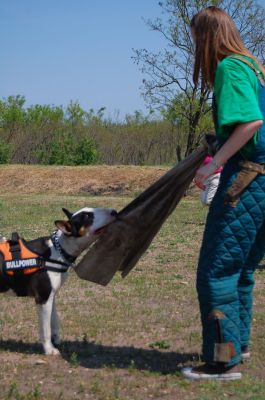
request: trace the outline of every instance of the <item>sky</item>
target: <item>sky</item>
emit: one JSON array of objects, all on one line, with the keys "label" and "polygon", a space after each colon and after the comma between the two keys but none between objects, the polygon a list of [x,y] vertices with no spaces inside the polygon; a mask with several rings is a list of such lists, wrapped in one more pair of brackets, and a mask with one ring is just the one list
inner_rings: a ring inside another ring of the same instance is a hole
[{"label": "sky", "polygon": [[65,107],[71,100],[76,101],[86,110],[106,107],[106,115],[113,117],[119,112],[120,119],[136,110],[147,111],[140,91],[143,75],[132,59],[134,49],[146,48],[157,52],[166,43],[154,32],[150,31],[144,20],[161,16],[161,9],[158,4],[158,0],[0,0],[0,24],[1,50],[0,75],[0,98],[6,98],[10,95],[25,95],[26,105],[39,104],[61,105]]},{"label": "sky", "polygon": [[[133,50],[143,48],[156,52],[165,46],[165,41],[159,34],[150,30],[144,20],[161,17],[161,9],[158,4],[158,0],[0,0],[0,23],[1,51],[0,74],[0,98],[6,98],[10,95],[25,95],[26,105],[39,104],[61,105],[65,108],[71,101],[78,101],[85,110],[105,108],[107,117],[123,119],[126,114],[133,114],[137,109],[147,114],[147,109],[141,94],[141,87],[143,76],[138,67],[132,60]],[[259,3],[265,6],[265,0],[260,0]]]}]

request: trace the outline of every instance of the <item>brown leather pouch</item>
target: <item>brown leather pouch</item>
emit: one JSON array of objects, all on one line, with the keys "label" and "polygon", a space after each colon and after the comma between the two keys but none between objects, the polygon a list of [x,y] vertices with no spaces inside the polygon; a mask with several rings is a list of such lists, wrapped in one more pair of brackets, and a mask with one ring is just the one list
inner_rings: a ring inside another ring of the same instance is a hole
[{"label": "brown leather pouch", "polygon": [[248,161],[243,161],[239,164],[241,169],[237,177],[231,186],[228,190],[225,196],[225,204],[226,204],[232,207],[236,207],[238,201],[242,193],[251,182],[255,179],[258,174],[265,174],[265,164],[259,164]]}]

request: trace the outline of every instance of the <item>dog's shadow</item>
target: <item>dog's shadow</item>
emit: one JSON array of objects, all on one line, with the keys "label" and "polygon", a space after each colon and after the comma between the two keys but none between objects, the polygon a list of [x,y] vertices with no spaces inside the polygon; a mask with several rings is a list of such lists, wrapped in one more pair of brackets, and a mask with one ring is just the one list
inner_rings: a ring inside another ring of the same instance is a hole
[{"label": "dog's shadow", "polygon": [[[91,369],[95,369],[107,367],[111,368],[128,369],[135,369],[166,374],[172,374],[178,371],[182,367],[184,363],[188,362],[199,361],[199,353],[181,353],[165,350],[136,348],[131,346],[111,346],[98,344],[93,342],[81,341],[63,341],[60,346],[61,355],[71,366],[80,366]],[[0,340],[0,349],[2,350],[27,354],[43,354],[40,344],[35,343],[25,343],[21,341],[8,340],[6,341]]]}]

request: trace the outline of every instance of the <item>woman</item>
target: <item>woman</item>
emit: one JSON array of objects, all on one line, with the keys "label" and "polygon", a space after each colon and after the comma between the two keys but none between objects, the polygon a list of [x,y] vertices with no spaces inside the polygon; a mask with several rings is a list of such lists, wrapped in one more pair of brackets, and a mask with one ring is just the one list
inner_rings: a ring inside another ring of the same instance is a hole
[{"label": "woman", "polygon": [[194,81],[197,85],[200,75],[204,84],[213,89],[214,95],[213,107],[216,130],[220,143],[220,148],[211,162],[198,170],[195,177],[195,183],[203,189],[203,183],[219,166],[224,166],[219,187],[209,210],[199,260],[197,276],[197,288],[203,332],[203,356],[205,364],[196,368],[185,368],[182,372],[185,377],[191,379],[209,379],[232,380],[241,378],[240,367],[241,359],[249,356],[249,339],[251,323],[252,291],[254,284],[253,273],[265,251],[265,175],[259,174],[244,190],[237,204],[232,206],[225,201],[227,192],[240,172],[240,162],[248,160],[258,164],[265,163],[265,127],[263,123],[265,112],[265,90],[262,85],[265,72],[262,66],[245,47],[231,18],[222,10],[216,7],[208,7],[194,16],[191,22],[191,30],[195,45]]}]

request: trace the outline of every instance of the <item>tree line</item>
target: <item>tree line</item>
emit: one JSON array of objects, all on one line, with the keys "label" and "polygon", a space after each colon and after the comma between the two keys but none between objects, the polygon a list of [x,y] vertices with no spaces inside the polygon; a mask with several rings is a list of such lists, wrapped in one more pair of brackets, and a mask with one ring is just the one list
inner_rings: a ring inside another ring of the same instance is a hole
[{"label": "tree line", "polygon": [[177,124],[166,117],[153,118],[152,114],[146,116],[137,111],[131,115],[127,115],[123,122],[116,122],[105,116],[105,107],[96,111],[92,109],[85,111],[78,102],[71,102],[65,109],[61,106],[39,105],[25,106],[26,100],[24,96],[16,95],[0,101],[0,163],[9,163],[61,165],[118,164],[147,165],[171,164],[182,158],[186,138],[184,124]]}]

